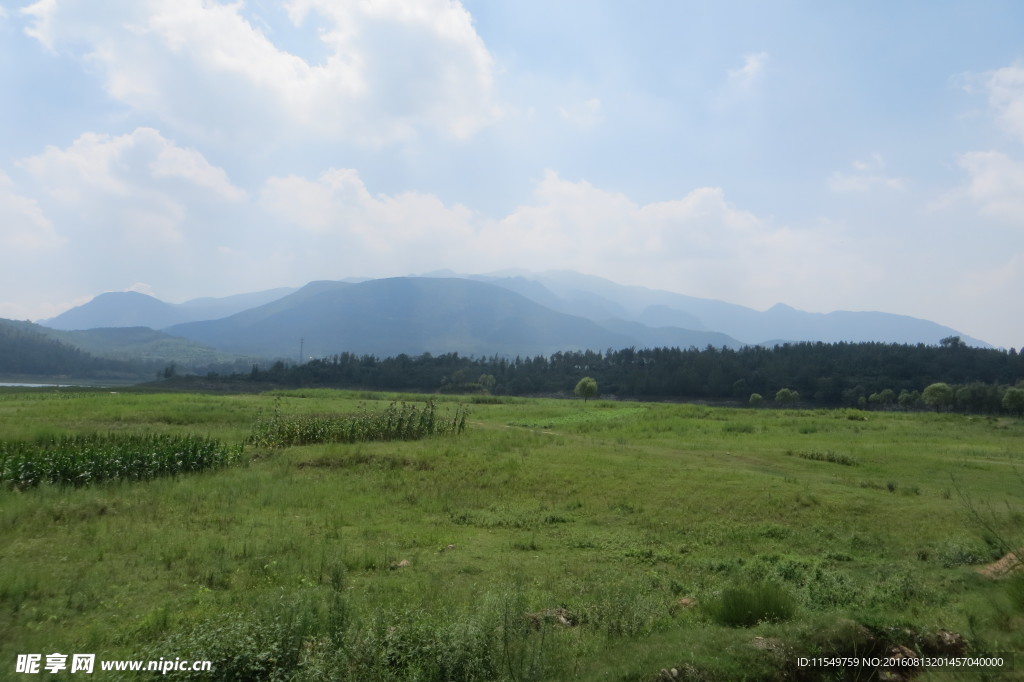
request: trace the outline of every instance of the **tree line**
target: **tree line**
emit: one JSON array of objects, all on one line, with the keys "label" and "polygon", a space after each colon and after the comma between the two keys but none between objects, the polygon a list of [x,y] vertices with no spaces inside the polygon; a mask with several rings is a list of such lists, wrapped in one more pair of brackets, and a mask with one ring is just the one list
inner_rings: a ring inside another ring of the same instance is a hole
[{"label": "tree line", "polygon": [[229,380],[307,387],[330,387],[451,392],[483,392],[499,395],[570,395],[581,377],[592,377],[600,385],[601,395],[630,399],[706,400],[750,404],[753,396],[764,396],[767,402],[779,396],[780,389],[786,389],[780,402],[833,407],[837,406],[888,409],[940,406],[925,400],[925,390],[937,383],[949,385],[950,397],[941,401],[941,407],[985,414],[1006,411],[1003,401],[1007,389],[1024,387],[1024,353],[969,347],[953,336],[937,346],[876,343],[787,343],[771,347],[717,348],[666,348],[560,352],[549,356],[476,358],[450,354],[388,357],[343,353],[297,365],[278,362],[266,368],[254,365],[249,373],[230,375]]}]

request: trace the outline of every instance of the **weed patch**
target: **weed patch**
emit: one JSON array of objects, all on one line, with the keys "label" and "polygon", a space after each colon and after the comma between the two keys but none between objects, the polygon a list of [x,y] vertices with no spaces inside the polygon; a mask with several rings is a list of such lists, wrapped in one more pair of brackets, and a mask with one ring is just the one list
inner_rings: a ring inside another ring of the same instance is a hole
[{"label": "weed patch", "polygon": [[1000,553],[997,548],[977,542],[966,541],[959,539],[954,539],[946,542],[935,552],[935,557],[944,568],[952,568],[960,566],[984,564],[999,559]]},{"label": "weed patch", "polygon": [[434,467],[429,461],[399,456],[378,455],[362,453],[358,453],[345,456],[334,456],[326,455],[314,459],[301,461],[295,465],[297,469],[339,469],[361,467],[384,470],[407,469],[422,471],[431,471]]}]

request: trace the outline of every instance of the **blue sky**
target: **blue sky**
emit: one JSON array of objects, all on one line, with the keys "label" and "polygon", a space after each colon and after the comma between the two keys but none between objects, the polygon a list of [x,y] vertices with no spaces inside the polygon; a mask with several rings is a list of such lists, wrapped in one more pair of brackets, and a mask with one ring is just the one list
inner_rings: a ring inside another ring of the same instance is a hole
[{"label": "blue sky", "polygon": [[779,301],[810,311],[877,310],[929,318],[1000,346],[1024,346],[1024,7],[1015,2],[938,3],[501,1],[497,0],[314,0],[219,2],[211,0],[0,0],[0,317],[46,318],[104,291],[141,290],[171,301],[354,276],[406,275],[447,268],[460,272],[563,269],[765,309]]}]

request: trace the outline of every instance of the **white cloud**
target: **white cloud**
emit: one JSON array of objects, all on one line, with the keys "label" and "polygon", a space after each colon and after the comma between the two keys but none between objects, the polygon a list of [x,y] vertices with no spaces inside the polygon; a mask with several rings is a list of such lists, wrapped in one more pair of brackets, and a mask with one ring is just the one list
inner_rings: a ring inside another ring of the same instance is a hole
[{"label": "white cloud", "polygon": [[[18,298],[10,300],[0,299],[0,318],[33,321],[37,322],[54,317],[72,308],[89,302],[95,295],[90,295],[64,299],[44,300],[27,295],[23,288],[15,287],[7,287],[6,290]],[[44,297],[51,292],[44,287],[36,287],[37,297],[41,291]]]},{"label": "white cloud", "polygon": [[904,179],[880,174],[886,165],[883,157],[876,152],[871,154],[867,160],[855,160],[851,165],[855,172],[837,171],[831,174],[827,181],[828,186],[832,191],[840,193],[862,193],[872,191],[876,189],[891,190],[902,190],[906,188],[906,183]]},{"label": "white cloud", "polygon": [[754,82],[764,70],[770,55],[766,52],[759,52],[745,55],[743,65],[739,68],[728,70],[728,77],[730,82],[742,87],[746,86]]},{"label": "white cloud", "polygon": [[143,282],[136,282],[124,290],[126,291],[140,293],[154,297],[158,297],[153,287],[147,283]]},{"label": "white cloud", "polygon": [[177,147],[161,137],[157,132],[150,129],[137,129],[133,135],[138,136],[143,135],[151,138],[159,147],[159,151],[148,167],[154,179],[176,178],[209,190],[228,200],[240,200],[246,197],[246,193],[232,184],[224,170],[211,164],[196,150]]},{"label": "white cloud", "polygon": [[[0,241],[9,242],[12,231],[21,244],[37,248],[0,269],[0,288],[18,287],[21,281],[35,281],[33,290],[47,301],[69,301],[87,293],[139,289],[142,281],[162,292],[198,295],[216,293],[220,280],[247,279],[258,286],[260,264],[272,262],[275,240],[266,238],[248,194],[233,184],[224,171],[210,163],[197,150],[181,147],[151,128],[140,128],[120,136],[84,133],[66,147],[51,147],[15,163],[25,180],[16,194],[7,176],[0,177]],[[238,264],[257,268],[255,272],[227,270],[216,249],[220,245],[260,254]],[[41,268],[56,273],[54,277],[40,277]],[[49,308],[42,305],[33,317],[44,316]],[[9,218],[12,205],[22,222]],[[25,306],[10,305],[11,312],[21,312]]]},{"label": "white cloud", "polygon": [[840,288],[870,279],[873,269],[860,263],[855,255],[831,256],[839,230],[832,226],[803,230],[777,226],[729,204],[721,188],[699,188],[678,199],[639,205],[623,194],[600,189],[584,181],[566,181],[550,170],[536,185],[531,199],[502,218],[488,218],[458,205],[450,206],[430,194],[372,195],[354,170],[329,170],[314,180],[293,176],[269,179],[260,196],[260,205],[269,213],[301,229],[290,234],[296,250],[308,254],[301,261],[307,274],[333,272],[380,276],[443,268],[478,272],[513,267],[534,269],[577,269],[626,282],[766,305],[784,299],[793,286],[805,282],[811,289]]},{"label": "white cloud", "polygon": [[851,193],[868,192],[876,189],[901,190],[905,188],[905,181],[900,178],[860,173],[848,173],[837,171],[828,177],[828,185],[831,190],[842,193]]},{"label": "white cloud", "polygon": [[808,291],[820,291],[822,287],[839,289],[872,277],[875,268],[865,267],[856,254],[834,248],[842,233],[838,227],[823,225],[809,230],[777,225],[729,203],[722,188],[708,187],[694,189],[681,198],[639,205],[624,195],[596,188],[588,183],[566,181],[550,170],[536,188],[533,202],[520,207],[496,224],[498,229],[481,230],[480,252],[511,253],[511,261],[535,269],[572,269],[602,275],[620,281],[763,306],[782,300],[792,300],[791,291],[803,287]]},{"label": "white cloud", "polygon": [[982,215],[1009,222],[1018,226],[1024,225],[1024,164],[1013,160],[1004,153],[994,151],[965,153],[958,158],[959,165],[969,174],[969,182],[962,192],[968,198],[977,204]]},{"label": "white cloud", "polygon": [[1024,65],[1017,64],[1001,68],[991,73],[986,83],[989,93],[989,103],[995,110],[1002,125],[1011,133],[1024,140]]},{"label": "white cloud", "polygon": [[371,195],[356,171],[349,169],[330,169],[315,180],[294,176],[269,178],[258,201],[275,219],[300,228],[301,233],[292,233],[293,243],[305,256],[307,266],[325,274],[346,267],[374,273],[403,273],[421,268],[424,263],[452,265],[457,259],[469,257],[474,229],[472,212],[459,205],[449,207],[434,195],[409,192],[393,195]]},{"label": "white cloud", "polygon": [[324,24],[317,35],[331,53],[323,62],[315,65],[277,46],[244,16],[244,3],[223,4],[204,0],[111,0],[99,8],[85,0],[41,0],[23,10],[33,20],[26,32],[45,46],[79,55],[92,71],[99,74],[112,97],[180,129],[218,138],[261,135],[261,143],[306,136],[379,144],[407,138],[424,129],[465,139],[501,115],[492,95],[495,64],[460,3],[449,0],[390,0],[342,3],[325,0],[293,0],[286,5],[290,20],[297,25],[316,20]]},{"label": "white cloud", "polygon": [[[1017,161],[1003,151],[989,150],[963,153],[957,157],[957,163],[967,175],[967,183],[946,193],[933,203],[932,210],[944,210],[958,203],[971,202],[982,216],[1019,227],[1024,224],[1024,163]],[[990,108],[1006,131],[1024,140],[1024,65],[1013,64],[982,75],[974,74],[967,77],[967,90],[973,92],[975,84],[988,91]]]},{"label": "white cloud", "polygon": [[[36,182],[35,193],[69,242],[62,260],[52,263],[62,274],[47,299],[68,301],[82,291],[157,290],[174,297],[216,295],[353,275],[391,276],[444,268],[462,272],[484,272],[514,267],[579,270],[620,281],[764,307],[781,300],[813,309],[836,307],[836,293],[874,286],[882,267],[844,241],[845,227],[822,223],[807,229],[781,225],[731,204],[722,188],[702,187],[665,201],[639,203],[625,195],[546,171],[527,200],[500,218],[487,216],[427,193],[373,194],[355,169],[331,169],[314,178],[292,175],[268,178],[255,196],[236,195],[226,180],[155,132],[142,129],[121,137],[86,135],[64,150],[51,148],[21,165]],[[157,161],[169,156],[190,159],[181,173],[168,173]],[[216,220],[197,210],[199,206],[219,216]]]},{"label": "white cloud", "polygon": [[31,26],[25,29],[26,34],[36,39],[48,49],[52,51],[54,47],[53,32],[53,18],[57,8],[57,0],[38,0],[38,1],[21,9],[22,13],[33,18],[35,23]]},{"label": "white cloud", "polygon": [[6,255],[17,252],[45,250],[60,246],[65,241],[55,233],[53,224],[46,216],[36,200],[22,195],[17,192],[13,182],[8,175],[0,170],[0,242]]},{"label": "white cloud", "polygon": [[562,106],[558,108],[560,116],[575,127],[586,130],[591,129],[598,125],[602,119],[602,103],[600,99],[595,97],[567,106]]},{"label": "white cloud", "polygon": [[1004,291],[1024,291],[1024,251],[1007,257],[1003,256],[992,259],[997,262],[987,264],[985,268],[968,270],[964,274],[961,279],[960,295],[967,302],[979,300],[998,300]]},{"label": "white cloud", "polygon": [[971,334],[986,340],[1009,347],[1024,349],[1024,337],[1021,333],[1020,316],[1014,307],[1020,291],[1024,290],[1024,250],[1013,253],[993,254],[983,266],[969,268],[960,273],[950,289],[948,305],[958,310],[963,329],[977,330]]},{"label": "white cloud", "polygon": [[67,148],[47,147],[42,154],[24,159],[18,163],[35,180],[40,196],[47,198],[50,211],[63,216],[63,236],[81,241],[112,240],[116,243],[126,240],[151,249],[158,249],[167,244],[181,243],[187,230],[197,230],[203,221],[202,214],[215,205],[243,200],[246,194],[230,182],[223,170],[208,163],[197,151],[179,147],[152,128],[139,128],[129,134],[118,136],[84,133]]}]

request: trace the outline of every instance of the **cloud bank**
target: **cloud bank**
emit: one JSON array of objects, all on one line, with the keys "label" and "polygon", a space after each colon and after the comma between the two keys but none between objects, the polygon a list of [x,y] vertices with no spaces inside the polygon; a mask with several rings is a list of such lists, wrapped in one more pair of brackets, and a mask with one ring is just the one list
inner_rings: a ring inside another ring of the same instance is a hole
[{"label": "cloud bank", "polygon": [[284,4],[288,19],[296,27],[316,21],[316,35],[328,54],[321,63],[313,63],[276,45],[246,14],[244,3],[224,4],[199,0],[113,0],[99,6],[86,0],[40,0],[21,11],[32,20],[26,32],[49,50],[72,55],[99,78],[110,97],[175,129],[213,139],[238,137],[249,142],[314,137],[372,145],[395,143],[424,131],[458,139],[468,138],[500,116],[500,108],[494,98],[494,63],[463,6],[445,0],[383,0],[376,2],[341,3],[328,0],[294,0]]}]

